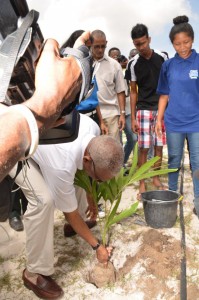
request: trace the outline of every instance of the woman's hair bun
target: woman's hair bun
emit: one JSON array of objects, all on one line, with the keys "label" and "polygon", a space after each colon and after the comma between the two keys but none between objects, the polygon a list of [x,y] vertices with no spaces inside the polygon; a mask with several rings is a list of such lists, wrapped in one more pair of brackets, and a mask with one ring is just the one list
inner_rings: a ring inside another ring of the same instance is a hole
[{"label": "woman's hair bun", "polygon": [[183,23],[188,23],[189,22],[189,18],[188,17],[184,15],[185,16],[179,16],[173,19],[174,26],[175,25],[177,25]]}]

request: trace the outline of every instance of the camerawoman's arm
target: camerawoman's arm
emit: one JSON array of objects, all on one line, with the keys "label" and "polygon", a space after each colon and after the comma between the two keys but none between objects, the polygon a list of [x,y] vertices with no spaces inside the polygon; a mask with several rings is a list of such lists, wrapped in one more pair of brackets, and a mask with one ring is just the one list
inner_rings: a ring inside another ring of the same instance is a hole
[{"label": "camerawoman's arm", "polygon": [[[29,108],[33,114],[36,121],[37,126],[40,133],[53,126],[63,110],[68,104],[74,100],[81,87],[82,79],[80,67],[74,58],[70,56],[65,58],[60,58],[58,44],[55,40],[48,40],[46,43],[36,68],[35,84],[36,88],[34,95],[29,100],[17,106],[25,106]],[[30,127],[24,114],[14,110],[14,106],[7,107],[0,103],[0,181],[5,177],[12,168],[20,159],[24,158],[31,144],[31,136]]]}]

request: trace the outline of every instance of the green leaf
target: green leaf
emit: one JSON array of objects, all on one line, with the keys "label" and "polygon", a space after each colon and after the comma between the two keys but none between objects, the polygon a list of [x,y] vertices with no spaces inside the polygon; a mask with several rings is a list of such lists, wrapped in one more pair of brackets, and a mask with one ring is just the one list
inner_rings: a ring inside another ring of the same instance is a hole
[{"label": "green leaf", "polygon": [[92,193],[92,188],[91,183],[89,177],[85,172],[84,170],[77,170],[76,174],[75,175],[74,184],[81,187],[82,188],[87,192],[90,193]]},{"label": "green leaf", "polygon": [[169,173],[177,171],[177,169],[159,169],[161,170],[152,171],[140,174],[138,173],[140,172],[135,173],[134,175],[129,182],[129,184],[132,184],[134,182],[139,181],[143,179],[149,178],[160,175],[164,175]]},{"label": "green leaf", "polygon": [[133,155],[132,165],[129,171],[129,176],[131,177],[133,173],[134,173],[137,168],[138,160],[138,144],[137,142],[134,148]]},{"label": "green leaf", "polygon": [[107,221],[107,226],[109,224],[115,215],[116,213],[121,200],[122,193],[119,194],[121,195],[119,195],[117,200],[113,208],[110,213]]},{"label": "green leaf", "polygon": [[117,195],[118,191],[118,185],[115,177],[113,178],[109,181],[109,187],[112,194],[112,196],[114,199]]},{"label": "green leaf", "polygon": [[123,210],[120,214],[117,215],[107,224],[108,226],[109,227],[114,224],[118,222],[119,222],[125,218],[129,217],[130,216],[136,212],[139,202],[138,201],[136,202],[128,209]]},{"label": "green leaf", "polygon": [[137,170],[135,173],[135,174],[140,175],[141,175],[147,171],[153,166],[154,166],[154,164],[160,159],[157,155],[156,157],[154,157],[145,163],[138,169]]},{"label": "green leaf", "polygon": [[122,167],[117,177],[116,178],[116,183],[118,187],[118,191],[119,193],[122,189],[123,191],[124,182],[125,184],[124,179],[125,179],[124,175],[125,169],[123,168]]},{"label": "green leaf", "polygon": [[112,193],[111,188],[108,182],[104,182],[100,184],[104,185],[103,194],[102,194],[104,198],[105,201],[110,200],[111,204],[115,199]]}]

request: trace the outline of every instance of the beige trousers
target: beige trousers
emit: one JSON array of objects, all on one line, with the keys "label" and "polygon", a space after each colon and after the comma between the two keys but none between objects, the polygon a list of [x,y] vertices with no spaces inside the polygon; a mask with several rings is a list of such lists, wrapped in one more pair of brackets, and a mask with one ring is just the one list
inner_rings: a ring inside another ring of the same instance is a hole
[{"label": "beige trousers", "polygon": [[[28,160],[29,167],[25,171],[25,166],[23,169],[18,175],[15,181],[21,188],[28,201],[28,205],[24,217],[24,223],[26,234],[26,244],[27,264],[27,268],[29,272],[37,273],[48,276],[54,273],[54,237],[53,233],[54,221],[54,203],[48,187],[45,182],[45,181],[37,164],[31,159]],[[78,199],[82,201],[80,213],[85,211],[86,203],[86,194],[79,189],[78,190]],[[11,178],[15,176],[17,167],[15,166],[10,173]]]},{"label": "beige trousers", "polygon": [[120,133],[118,126],[119,117],[117,114],[117,116],[106,118],[103,119],[103,120],[105,124],[108,128],[109,132],[110,137],[111,136],[120,142],[121,142]]}]

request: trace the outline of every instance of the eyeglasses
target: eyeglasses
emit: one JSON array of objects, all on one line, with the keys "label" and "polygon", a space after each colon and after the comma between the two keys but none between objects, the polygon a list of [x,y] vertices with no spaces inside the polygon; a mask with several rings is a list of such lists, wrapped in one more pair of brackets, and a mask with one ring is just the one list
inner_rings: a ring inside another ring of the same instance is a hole
[{"label": "eyeglasses", "polygon": [[102,50],[106,48],[106,45],[93,45],[93,48],[96,50],[102,49]]},{"label": "eyeglasses", "polygon": [[88,152],[92,161],[93,171],[95,178],[96,181],[99,182],[103,182],[103,180],[102,180],[97,176],[96,171],[95,164],[93,159],[91,155],[89,149]]}]

